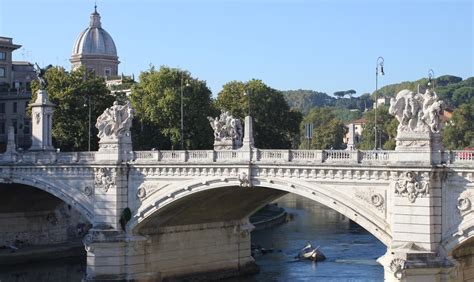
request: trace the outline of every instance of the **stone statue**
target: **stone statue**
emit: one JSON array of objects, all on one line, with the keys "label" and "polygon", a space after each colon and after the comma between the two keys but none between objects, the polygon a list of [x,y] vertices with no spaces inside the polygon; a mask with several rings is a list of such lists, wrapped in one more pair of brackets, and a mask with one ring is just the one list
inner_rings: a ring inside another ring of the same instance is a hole
[{"label": "stone statue", "polygon": [[36,62],[35,64],[36,66],[35,70],[40,87],[40,90],[45,90],[47,85],[47,82],[44,76],[47,70],[51,68],[52,68],[52,66],[51,64],[42,69],[39,66]]},{"label": "stone statue", "polygon": [[440,129],[440,122],[439,117],[443,109],[443,102],[439,101],[435,92],[427,89],[424,94],[419,93],[415,93],[409,90],[401,90],[396,96],[396,98],[392,98],[390,104],[389,113],[395,116],[398,121],[399,121],[398,132],[427,132],[438,133]]},{"label": "stone statue", "polygon": [[243,128],[241,123],[239,119],[234,118],[228,111],[222,112],[220,116],[215,118],[207,117],[210,122],[211,127],[213,128],[214,132],[215,141],[221,141],[226,139],[231,140],[237,140],[241,142],[243,135]]},{"label": "stone statue", "polygon": [[235,148],[242,145],[243,132],[243,128],[242,124],[240,120],[235,118],[227,111],[226,112],[222,111],[220,116],[215,118],[207,117],[214,132],[215,146],[220,146],[226,149],[231,148]]},{"label": "stone statue", "polygon": [[130,104],[130,101],[127,101],[125,105],[119,105],[117,101],[113,102],[113,106],[105,110],[102,115],[99,116],[96,123],[96,127],[99,131],[98,136],[100,138],[106,137],[115,138],[123,136],[129,135],[133,117],[134,111]]}]

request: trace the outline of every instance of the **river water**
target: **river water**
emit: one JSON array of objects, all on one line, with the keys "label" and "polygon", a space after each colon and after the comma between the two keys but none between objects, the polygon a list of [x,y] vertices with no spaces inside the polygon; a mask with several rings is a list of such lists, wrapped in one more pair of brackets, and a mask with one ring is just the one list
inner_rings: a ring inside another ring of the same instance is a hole
[{"label": "river water", "polygon": [[[290,194],[277,200],[278,205],[286,209],[294,217],[290,222],[265,230],[256,231],[252,232],[252,243],[268,249],[273,248],[275,252],[255,257],[260,269],[260,274],[234,279],[230,279],[226,281],[383,281],[383,268],[375,260],[384,254],[386,249],[384,245],[369,233],[352,223],[345,217],[334,211],[305,198]],[[84,277],[85,267],[85,258],[34,263],[12,267],[0,267],[0,282],[13,281],[80,281]],[[294,257],[308,240],[316,246],[320,246],[320,250],[326,255],[327,259],[323,262],[297,261]]]},{"label": "river water", "polygon": [[[293,214],[293,221],[266,230],[254,231],[252,235],[252,243],[268,249],[272,247],[275,251],[255,258],[261,270],[259,274],[235,281],[384,281],[383,267],[375,260],[386,253],[386,247],[372,235],[337,212],[313,201],[290,193],[276,201],[278,205],[286,209],[288,213]],[[320,246],[320,250],[328,257],[325,261],[316,263],[309,261],[298,261],[294,257],[308,240],[315,246]]]}]

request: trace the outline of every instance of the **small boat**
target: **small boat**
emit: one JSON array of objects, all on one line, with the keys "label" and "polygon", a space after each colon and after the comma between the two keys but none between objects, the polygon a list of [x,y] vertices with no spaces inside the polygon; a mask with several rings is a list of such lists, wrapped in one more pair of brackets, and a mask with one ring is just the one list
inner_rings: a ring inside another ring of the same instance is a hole
[{"label": "small boat", "polygon": [[320,251],[318,250],[319,248],[319,246],[315,248],[314,248],[310,242],[307,242],[306,246],[301,249],[297,256],[298,259],[306,259],[314,261],[322,261],[326,259],[325,255]]}]

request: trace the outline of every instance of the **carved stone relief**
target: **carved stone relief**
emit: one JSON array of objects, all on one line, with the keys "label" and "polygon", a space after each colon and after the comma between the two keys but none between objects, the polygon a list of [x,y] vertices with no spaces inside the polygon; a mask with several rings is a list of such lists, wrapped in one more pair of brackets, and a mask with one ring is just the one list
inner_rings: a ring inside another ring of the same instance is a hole
[{"label": "carved stone relief", "polygon": [[400,258],[396,258],[392,260],[390,264],[390,269],[393,273],[394,277],[398,279],[402,279],[404,277],[406,265],[406,261]]},{"label": "carved stone relief", "polygon": [[472,210],[472,196],[471,192],[467,191],[465,191],[461,193],[457,200],[457,207],[460,212],[461,216],[463,216],[468,213]]},{"label": "carved stone relief", "polygon": [[111,188],[116,186],[115,180],[116,174],[114,169],[108,168],[102,168],[104,167],[96,169],[95,174],[95,185],[100,188],[105,192],[106,192]]},{"label": "carved stone relief", "polygon": [[402,196],[407,197],[409,201],[413,203],[419,197],[423,197],[429,195],[429,183],[426,181],[420,181],[421,176],[417,176],[415,172],[409,171],[404,174],[404,179],[400,179],[395,182],[395,194]]},{"label": "carved stone relief", "polygon": [[241,173],[240,171],[238,178],[240,183],[239,186],[242,187],[251,187],[250,179],[249,178],[246,172],[242,171]]},{"label": "carved stone relief", "polygon": [[93,195],[93,188],[89,186],[85,186],[83,190],[84,194],[89,197]]},{"label": "carved stone relief", "polygon": [[355,197],[360,199],[367,203],[371,204],[373,206],[381,212],[385,211],[385,204],[384,206],[385,201],[383,196],[379,193],[375,193],[374,188],[369,188],[371,189],[367,189],[361,190],[363,189],[356,190],[355,195]]}]

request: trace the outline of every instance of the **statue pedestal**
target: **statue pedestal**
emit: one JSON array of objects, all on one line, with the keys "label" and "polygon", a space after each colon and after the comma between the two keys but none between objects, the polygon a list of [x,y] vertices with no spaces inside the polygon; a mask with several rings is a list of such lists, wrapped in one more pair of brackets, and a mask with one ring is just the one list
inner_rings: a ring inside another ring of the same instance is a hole
[{"label": "statue pedestal", "polygon": [[397,162],[415,163],[418,164],[422,163],[430,165],[440,164],[442,160],[443,145],[442,147],[442,137],[440,133],[424,132],[404,132],[402,131],[397,134],[395,151],[397,152]]},{"label": "statue pedestal", "polygon": [[100,139],[99,144],[99,149],[96,155],[96,160],[99,161],[123,162],[128,161],[133,159],[133,153],[132,142],[130,134],[124,136],[114,137],[109,137],[107,136]]},{"label": "statue pedestal", "polygon": [[218,151],[223,150],[230,150],[239,149],[241,146],[242,148],[242,143],[238,140],[234,140],[230,138],[228,139],[226,139],[214,142],[214,150]]},{"label": "statue pedestal", "polygon": [[54,110],[54,104],[51,103],[48,98],[48,94],[46,90],[37,90],[37,98],[35,102],[31,104],[32,110],[32,147],[28,150],[37,151],[56,151],[52,144],[52,118]]}]

